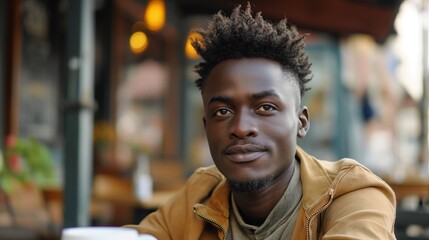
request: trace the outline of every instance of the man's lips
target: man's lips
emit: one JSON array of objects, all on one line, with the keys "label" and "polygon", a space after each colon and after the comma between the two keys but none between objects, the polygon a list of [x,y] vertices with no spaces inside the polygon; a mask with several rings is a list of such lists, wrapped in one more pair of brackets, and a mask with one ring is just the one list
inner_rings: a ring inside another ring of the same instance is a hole
[{"label": "man's lips", "polygon": [[226,157],[234,162],[241,163],[243,163],[253,161],[260,157],[266,153],[266,148],[263,147],[259,145],[251,144],[237,144],[239,145],[234,145],[230,146],[225,149],[224,153]]}]

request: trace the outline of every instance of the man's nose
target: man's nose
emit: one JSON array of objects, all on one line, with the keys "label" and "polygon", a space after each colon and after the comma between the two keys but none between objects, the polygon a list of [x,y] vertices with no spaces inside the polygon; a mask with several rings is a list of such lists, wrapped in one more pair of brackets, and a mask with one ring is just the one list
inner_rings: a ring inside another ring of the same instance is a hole
[{"label": "man's nose", "polygon": [[258,135],[258,130],[256,122],[255,116],[253,116],[251,112],[245,110],[238,113],[237,112],[233,118],[231,125],[230,136],[233,138],[243,138],[254,137]]}]

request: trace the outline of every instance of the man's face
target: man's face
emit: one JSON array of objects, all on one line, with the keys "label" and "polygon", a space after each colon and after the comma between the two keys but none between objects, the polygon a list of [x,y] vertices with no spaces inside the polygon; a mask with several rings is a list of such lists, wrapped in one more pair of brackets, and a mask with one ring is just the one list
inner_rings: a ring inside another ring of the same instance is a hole
[{"label": "man's face", "polygon": [[246,183],[259,181],[257,189],[266,185],[278,176],[285,172],[294,160],[297,137],[304,137],[309,126],[307,110],[305,107],[300,107],[300,94],[298,84],[290,72],[285,73],[277,62],[260,58],[238,59],[224,61],[215,66],[210,73],[203,87],[202,94],[205,112],[204,123],[211,154],[216,165],[230,182]]}]

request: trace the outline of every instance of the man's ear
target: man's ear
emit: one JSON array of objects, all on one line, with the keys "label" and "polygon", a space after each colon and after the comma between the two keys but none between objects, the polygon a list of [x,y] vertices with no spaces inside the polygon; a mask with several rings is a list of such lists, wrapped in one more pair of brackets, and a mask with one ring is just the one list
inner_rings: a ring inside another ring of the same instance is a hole
[{"label": "man's ear", "polygon": [[303,106],[299,111],[298,115],[299,119],[299,122],[297,134],[298,137],[301,138],[305,137],[310,127],[309,115],[308,110],[306,106]]}]

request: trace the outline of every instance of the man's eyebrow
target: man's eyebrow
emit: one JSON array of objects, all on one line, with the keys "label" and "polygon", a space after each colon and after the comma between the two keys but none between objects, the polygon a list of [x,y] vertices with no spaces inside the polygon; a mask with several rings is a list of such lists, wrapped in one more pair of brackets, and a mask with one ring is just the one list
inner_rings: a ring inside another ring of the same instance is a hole
[{"label": "man's eyebrow", "polygon": [[231,97],[225,96],[212,96],[214,97],[210,98],[208,105],[209,103],[209,105],[213,103],[214,102],[220,102],[228,104],[231,104],[233,101]]},{"label": "man's eyebrow", "polygon": [[268,91],[264,91],[257,93],[252,94],[251,97],[254,101],[255,100],[261,99],[267,97],[271,97],[280,98],[280,96],[274,91],[276,90],[266,90]]},{"label": "man's eyebrow", "polygon": [[[252,94],[251,95],[250,97],[254,100],[258,100],[267,97],[271,97],[280,98],[280,96],[274,91],[276,90],[266,90],[268,91],[264,91]],[[220,102],[228,104],[232,104],[233,102],[232,98],[227,96],[213,96],[209,101],[208,105],[214,102]]]}]

